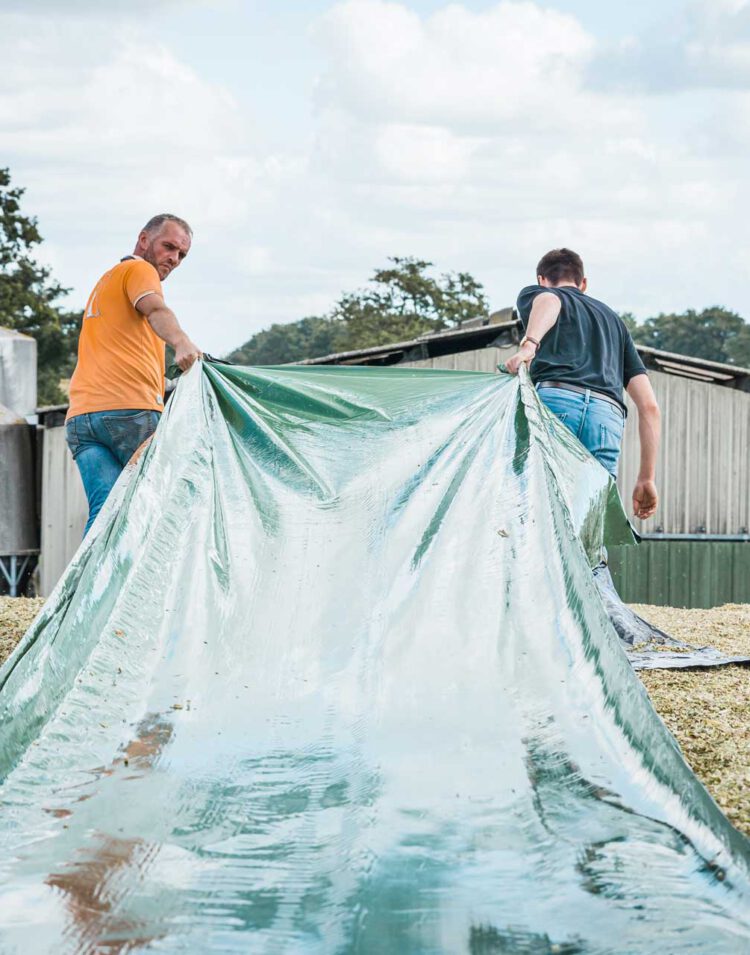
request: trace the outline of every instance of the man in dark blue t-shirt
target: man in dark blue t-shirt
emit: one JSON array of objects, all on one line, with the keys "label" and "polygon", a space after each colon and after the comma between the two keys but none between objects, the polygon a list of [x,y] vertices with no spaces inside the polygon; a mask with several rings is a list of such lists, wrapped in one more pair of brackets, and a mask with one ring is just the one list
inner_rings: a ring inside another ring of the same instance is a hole
[{"label": "man in dark blue t-shirt", "polygon": [[639,475],[633,494],[634,516],[644,519],[655,514],[658,498],[655,483],[655,469],[660,433],[660,412],[647,373],[624,323],[610,307],[585,294],[587,285],[581,258],[572,250],[560,249],[546,253],[537,266],[537,285],[526,287],[519,294],[517,308],[526,333],[516,354],[506,362],[507,371],[516,374],[521,363],[530,364],[530,374],[544,404],[555,413],[612,475],[616,476],[626,412],[623,396],[624,388],[638,409],[641,453]]}]

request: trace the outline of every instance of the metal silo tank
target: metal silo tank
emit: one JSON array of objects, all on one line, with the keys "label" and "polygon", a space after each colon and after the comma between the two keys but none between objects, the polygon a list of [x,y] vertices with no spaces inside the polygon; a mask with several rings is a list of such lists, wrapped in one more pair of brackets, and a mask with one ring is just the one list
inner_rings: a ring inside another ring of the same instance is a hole
[{"label": "metal silo tank", "polygon": [[34,428],[17,414],[0,405],[0,558],[12,555],[26,555],[38,552],[38,539],[35,500],[34,442]]},{"label": "metal silo tank", "polygon": [[10,409],[19,415],[30,416],[36,414],[37,392],[37,344],[34,338],[12,329],[0,327],[0,405]]}]

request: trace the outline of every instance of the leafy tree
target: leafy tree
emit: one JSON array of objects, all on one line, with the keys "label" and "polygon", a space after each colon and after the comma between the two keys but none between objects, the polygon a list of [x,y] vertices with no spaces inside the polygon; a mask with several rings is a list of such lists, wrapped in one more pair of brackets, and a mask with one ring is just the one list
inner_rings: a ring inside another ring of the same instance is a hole
[{"label": "leafy tree", "polygon": [[639,343],[663,350],[725,363],[746,364],[750,361],[750,328],[739,314],[718,306],[714,306],[698,312],[690,309],[682,313],[660,314],[645,321],[633,329],[634,340]]},{"label": "leafy tree", "polygon": [[343,295],[327,316],[306,318],[289,324],[277,324],[257,334],[228,357],[232,360],[253,364],[285,363],[335,352],[353,350],[406,340],[487,314],[488,304],[481,285],[469,273],[446,273],[436,278],[429,274],[432,262],[408,257],[392,257],[390,267],[376,270],[367,288]]},{"label": "leafy tree", "polygon": [[69,291],[50,277],[50,270],[37,264],[31,256],[31,249],[42,241],[35,219],[22,215],[20,202],[25,190],[12,186],[8,168],[0,168],[0,324],[32,336],[37,342],[38,374],[38,400],[40,405],[62,403],[67,399],[59,386],[60,379],[71,373],[75,362],[80,314],[66,311],[54,304]]},{"label": "leafy tree", "polygon": [[638,321],[632,313],[626,312],[621,312],[619,314],[626,327],[631,334],[635,338],[638,328],[640,327]]},{"label": "leafy tree", "polygon": [[336,327],[331,319],[323,317],[308,317],[289,324],[274,324],[255,335],[242,346],[227,356],[229,360],[243,364],[256,365],[279,364],[294,362],[310,356],[323,355],[333,352],[335,348],[334,342]]},{"label": "leafy tree", "polygon": [[348,299],[356,299],[379,308],[382,312],[391,316],[410,317],[433,322],[442,326],[449,324],[457,325],[468,319],[487,314],[488,305],[480,284],[468,273],[447,273],[436,279],[427,274],[432,266],[430,262],[409,257],[391,257],[391,268],[376,270],[371,281],[375,288],[344,297]]},{"label": "leafy tree", "polygon": [[333,351],[348,351],[401,341],[409,340],[422,334],[443,328],[446,324],[439,319],[428,314],[394,311],[384,307],[383,296],[377,293],[345,293],[330,313],[336,328]]},{"label": "leafy tree", "polygon": [[750,369],[750,324],[746,323],[738,333],[732,342],[729,350],[731,363]]}]

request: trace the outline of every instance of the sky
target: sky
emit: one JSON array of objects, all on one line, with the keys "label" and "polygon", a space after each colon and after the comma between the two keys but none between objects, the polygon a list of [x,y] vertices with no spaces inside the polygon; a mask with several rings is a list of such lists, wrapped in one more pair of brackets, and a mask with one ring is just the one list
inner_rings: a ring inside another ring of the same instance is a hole
[{"label": "sky", "polygon": [[101,273],[132,249],[140,228],[151,215],[167,211],[187,218],[196,233],[189,257],[164,285],[165,298],[199,347],[223,355],[266,326],[328,311],[342,292],[358,289],[391,256],[414,256],[434,262],[436,272],[468,271],[484,284],[492,310],[513,304],[519,288],[534,281],[534,265],[546,250],[565,245],[582,254],[592,295],[639,317],[722,304],[750,318],[748,207],[750,176],[750,0],[631,0],[626,5],[587,0],[444,2],[437,0],[128,0],[0,0],[0,163],[25,190],[23,211],[37,217],[44,242],[37,255],[71,291],[64,304],[80,308]]}]

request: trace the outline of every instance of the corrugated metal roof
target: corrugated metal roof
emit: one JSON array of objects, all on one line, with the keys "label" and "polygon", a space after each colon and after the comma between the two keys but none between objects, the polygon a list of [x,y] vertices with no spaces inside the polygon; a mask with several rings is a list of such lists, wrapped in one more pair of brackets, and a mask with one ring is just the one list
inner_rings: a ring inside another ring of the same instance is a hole
[{"label": "corrugated metal roof", "polygon": [[[444,330],[423,335],[407,341],[390,343],[303,360],[298,364],[356,364],[391,365],[486,347],[511,345],[518,342],[522,334],[522,327],[519,321],[491,322],[489,318],[483,324]],[[750,369],[661,350],[637,344],[636,347],[647,368],[723,386],[750,392]]]}]

